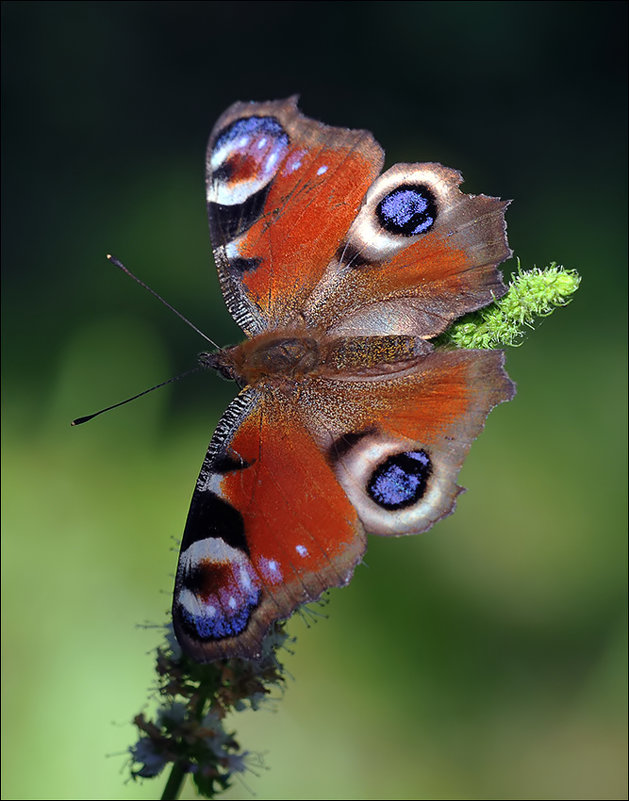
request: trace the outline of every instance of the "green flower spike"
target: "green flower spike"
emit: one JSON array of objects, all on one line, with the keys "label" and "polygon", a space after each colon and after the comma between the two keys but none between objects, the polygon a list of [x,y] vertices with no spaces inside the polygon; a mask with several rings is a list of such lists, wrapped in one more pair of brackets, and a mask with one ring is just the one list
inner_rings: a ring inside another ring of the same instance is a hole
[{"label": "green flower spike", "polygon": [[525,327],[533,329],[538,318],[549,316],[557,308],[569,304],[582,279],[576,271],[566,269],[553,263],[545,269],[534,268],[523,272],[518,259],[518,271],[512,277],[505,296],[491,304],[458,320],[443,334],[434,340],[434,344],[469,349],[491,349],[509,346],[517,346],[525,333]]}]

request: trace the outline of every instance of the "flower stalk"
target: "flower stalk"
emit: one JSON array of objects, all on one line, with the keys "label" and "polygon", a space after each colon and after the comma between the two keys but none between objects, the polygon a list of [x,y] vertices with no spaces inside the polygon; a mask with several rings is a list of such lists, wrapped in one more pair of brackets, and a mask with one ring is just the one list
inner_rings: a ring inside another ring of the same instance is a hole
[{"label": "flower stalk", "polygon": [[147,719],[143,713],[136,715],[134,722],[139,732],[139,739],[130,749],[130,772],[133,779],[157,777],[170,765],[170,772],[161,798],[165,801],[175,801],[179,796],[187,776],[191,776],[198,791],[203,797],[211,799],[231,785],[234,776],[260,766],[260,757],[242,749],[232,733],[225,728],[225,718],[231,712],[248,708],[255,709],[273,692],[284,688],[284,671],[276,655],[277,650],[286,645],[288,638],[283,626],[276,624],[266,638],[262,657],[257,660],[227,659],[203,665],[195,662],[182,653],[169,626],[165,644],[157,648],[156,661],[158,707],[154,719]]}]

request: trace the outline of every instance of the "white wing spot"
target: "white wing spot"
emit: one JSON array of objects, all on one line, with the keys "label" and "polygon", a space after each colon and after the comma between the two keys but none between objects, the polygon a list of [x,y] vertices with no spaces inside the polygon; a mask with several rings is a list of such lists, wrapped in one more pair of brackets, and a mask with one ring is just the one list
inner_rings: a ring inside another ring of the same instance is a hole
[{"label": "white wing spot", "polygon": [[242,136],[238,141],[237,146],[243,148],[244,148],[249,144],[250,138],[249,136]]},{"label": "white wing spot", "polygon": [[260,558],[259,567],[266,581],[274,584],[280,582],[282,579],[282,573],[278,563],[276,560],[269,560],[265,558]]},{"label": "white wing spot", "polygon": [[229,598],[228,604],[231,609],[235,609],[237,605],[237,603],[233,596]]},{"label": "white wing spot", "polygon": [[267,160],[266,164],[265,169],[270,171],[275,165],[278,159],[279,155],[277,151],[273,153],[272,153]]},{"label": "white wing spot", "polygon": [[267,142],[267,138],[265,137],[263,137],[258,143],[257,147],[260,149],[264,148]]},{"label": "white wing spot", "polygon": [[300,544],[296,546],[296,550],[299,555],[303,557],[307,556],[308,555],[308,551],[306,547]]},{"label": "white wing spot", "polygon": [[328,169],[329,168],[325,165],[322,165],[317,171],[317,175],[321,175],[325,173]]}]

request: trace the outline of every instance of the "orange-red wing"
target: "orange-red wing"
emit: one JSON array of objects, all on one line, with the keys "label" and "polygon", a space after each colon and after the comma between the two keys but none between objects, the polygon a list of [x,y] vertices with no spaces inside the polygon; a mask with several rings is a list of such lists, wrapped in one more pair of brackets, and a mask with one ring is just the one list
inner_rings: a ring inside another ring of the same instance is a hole
[{"label": "orange-red wing", "polygon": [[283,101],[235,104],[220,118],[210,138],[207,154],[207,198],[211,233],[220,281],[230,312],[248,334],[300,323],[306,300],[319,282],[356,215],[365,194],[383,166],[383,152],[369,132],[330,127],[305,117],[298,111],[295,97]]},{"label": "orange-red wing", "polygon": [[347,583],[364,552],[365,538],[356,514],[323,453],[303,426],[288,398],[271,390],[263,395],[248,388],[231,404],[213,438],[193,498],[181,548],[174,598],[173,617],[179,642],[196,660],[203,661],[239,655],[251,657],[259,653],[262,640],[272,621],[288,617],[298,605],[317,599],[325,589]]}]

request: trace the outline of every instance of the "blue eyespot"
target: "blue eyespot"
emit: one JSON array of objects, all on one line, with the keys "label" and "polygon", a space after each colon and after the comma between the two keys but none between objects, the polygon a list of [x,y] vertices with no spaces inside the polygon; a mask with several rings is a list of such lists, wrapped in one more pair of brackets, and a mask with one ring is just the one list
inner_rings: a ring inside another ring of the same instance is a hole
[{"label": "blue eyespot", "polygon": [[[181,624],[194,640],[216,640],[236,636],[246,628],[253,612],[259,603],[261,595],[261,582],[246,552],[229,544],[220,536],[211,536],[193,541],[180,555],[176,581],[173,611],[176,623]],[[193,499],[193,509],[195,501],[201,493],[197,490]],[[220,523],[225,524],[229,518],[224,518]],[[207,507],[208,514],[212,507]]]},{"label": "blue eyespot", "polygon": [[223,241],[234,238],[248,228],[261,214],[264,203],[263,190],[267,189],[277,173],[289,149],[289,136],[275,117],[262,117],[252,116],[238,119],[222,130],[217,136],[208,157],[208,178],[207,197],[208,203],[235,208],[231,209],[214,209],[210,215],[210,223],[215,216],[220,224],[216,232]]},{"label": "blue eyespot", "polygon": [[367,491],[372,500],[384,509],[393,510],[404,508],[412,505],[421,499],[426,490],[428,480],[432,472],[432,466],[430,458],[424,450],[419,450],[397,454],[390,457],[373,472],[367,487]]},{"label": "blue eyespot", "polygon": [[183,578],[180,589],[176,597],[176,606],[191,635],[195,638],[214,640],[237,635],[246,628],[253,611],[259,603],[260,591],[256,577],[249,570],[247,561],[241,560],[240,564],[234,560],[223,563],[209,562],[196,564]]},{"label": "blue eyespot", "polygon": [[253,610],[257,606],[258,597],[253,597],[229,613],[224,611],[219,607],[210,606],[203,614],[193,615],[185,607],[181,610],[183,619],[191,629],[191,633],[197,638],[204,640],[217,640],[238,635],[246,628]]},{"label": "blue eyespot", "polygon": [[387,195],[381,200],[376,209],[378,219],[383,228],[392,233],[407,236],[413,236],[427,232],[434,225],[437,214],[437,208],[435,198],[432,192],[425,185],[401,185]]},{"label": "blue eyespot", "polygon": [[219,133],[214,146],[214,152],[228,143],[233,143],[237,149],[243,150],[256,148],[261,150],[268,144],[273,142],[284,146],[288,144],[288,137],[281,124],[273,117],[262,117],[250,116],[236,121]]}]

